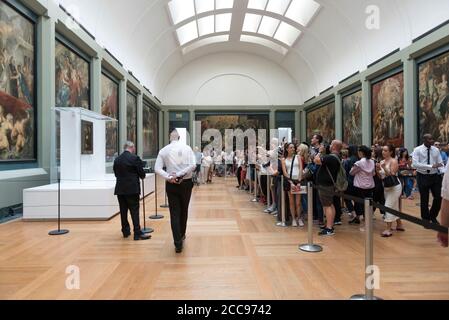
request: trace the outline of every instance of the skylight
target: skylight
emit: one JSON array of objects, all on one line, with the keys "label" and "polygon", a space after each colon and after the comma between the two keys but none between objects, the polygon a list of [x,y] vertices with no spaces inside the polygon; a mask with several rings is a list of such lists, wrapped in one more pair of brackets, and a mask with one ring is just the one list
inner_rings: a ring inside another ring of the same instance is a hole
[{"label": "skylight", "polygon": [[[234,0],[215,0],[216,2],[216,10],[223,9],[228,9],[233,8],[234,2]],[[210,0],[212,1],[214,0]]]},{"label": "skylight", "polygon": [[261,10],[265,10],[267,4],[267,0],[249,0],[248,4],[248,8],[253,9]]},{"label": "skylight", "polygon": [[266,11],[272,12],[275,13],[282,15],[284,15],[291,0],[270,0],[266,9]]},{"label": "skylight", "polygon": [[264,16],[260,25],[259,30],[258,32],[269,37],[273,37],[274,34],[278,26],[280,21],[276,19],[266,16]]},{"label": "skylight", "polygon": [[259,27],[262,17],[261,15],[251,14],[247,13],[245,16],[244,24],[243,27],[243,31],[246,32],[251,32],[256,33]]},{"label": "skylight", "polygon": [[319,11],[320,5],[312,0],[292,0],[292,1],[287,11],[285,16],[290,19],[291,19],[307,28],[314,15]]},{"label": "skylight", "polygon": [[175,25],[195,15],[195,12],[193,0],[173,0],[168,3],[169,7],[172,18]]},{"label": "skylight", "polygon": [[214,10],[214,1],[212,0],[195,0],[196,11],[197,13],[198,14]]},{"label": "skylight", "polygon": [[189,52],[194,49],[213,42],[213,41],[222,42],[240,38],[241,41],[255,43],[266,46],[284,55],[290,48],[296,44],[304,29],[308,27],[311,21],[317,14],[321,6],[314,0],[248,0],[248,5],[245,13],[242,29],[231,28],[233,21],[233,15],[235,0],[169,0],[168,7],[176,32],[183,53]]},{"label": "skylight", "polygon": [[221,35],[217,36],[213,36],[198,40],[187,46],[182,49],[183,54],[186,54],[193,51],[198,48],[204,46],[216,43],[226,42],[229,41],[229,35]]},{"label": "skylight", "polygon": [[182,46],[187,43],[197,38],[198,38],[198,34],[196,21],[193,21],[181,27],[176,30],[181,47]]},{"label": "skylight", "polygon": [[200,19],[198,19],[198,23],[199,35],[200,37],[209,34],[214,33],[214,17],[215,16],[211,15]]},{"label": "skylight", "polygon": [[274,37],[276,39],[288,45],[288,46],[292,46],[296,40],[297,40],[301,33],[302,32],[289,24],[282,21]]},{"label": "skylight", "polygon": [[232,14],[231,13],[227,13],[225,14],[220,14],[215,16],[215,32],[225,32],[230,31],[232,16]]}]

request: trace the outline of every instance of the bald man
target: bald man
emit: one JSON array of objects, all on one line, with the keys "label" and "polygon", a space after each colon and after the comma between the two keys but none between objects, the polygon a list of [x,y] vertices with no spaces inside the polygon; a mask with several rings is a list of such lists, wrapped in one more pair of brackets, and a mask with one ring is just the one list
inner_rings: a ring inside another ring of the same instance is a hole
[{"label": "bald man", "polygon": [[320,152],[316,156],[314,162],[321,167],[317,175],[316,183],[320,188],[319,195],[326,217],[326,225],[319,234],[322,236],[331,236],[335,234],[334,230],[334,226],[336,211],[334,204],[335,181],[337,180],[337,176],[340,169],[341,163],[339,156],[342,148],[342,142],[339,140],[335,140],[331,143],[330,150],[331,154],[326,156],[324,148],[321,148]]}]

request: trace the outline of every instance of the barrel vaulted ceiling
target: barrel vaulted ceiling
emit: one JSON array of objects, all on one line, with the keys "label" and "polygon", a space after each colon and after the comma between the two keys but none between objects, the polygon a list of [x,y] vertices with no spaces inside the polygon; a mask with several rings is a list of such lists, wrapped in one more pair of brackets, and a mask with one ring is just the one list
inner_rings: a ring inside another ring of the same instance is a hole
[{"label": "barrel vaulted ceiling", "polygon": [[[256,55],[275,63],[293,79],[300,94],[300,104],[355,72],[365,70],[369,64],[398,48],[403,48],[411,44],[413,39],[449,19],[449,0],[222,0],[52,0],[62,5],[78,19],[96,38],[99,43],[110,51],[146,86],[158,97],[162,97],[169,81],[182,69],[194,60],[210,55],[227,52]],[[366,23],[378,8],[379,18],[379,29],[366,28]]]}]

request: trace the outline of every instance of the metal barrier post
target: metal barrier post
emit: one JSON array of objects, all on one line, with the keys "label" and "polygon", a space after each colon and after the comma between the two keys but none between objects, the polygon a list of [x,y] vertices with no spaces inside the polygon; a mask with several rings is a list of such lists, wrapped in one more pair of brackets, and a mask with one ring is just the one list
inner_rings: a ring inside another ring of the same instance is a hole
[{"label": "metal barrier post", "polygon": [[270,184],[271,180],[271,177],[267,171],[267,176],[266,174],[267,180],[267,209],[270,208],[271,204],[271,191],[270,187],[271,183]]},{"label": "metal barrier post", "polygon": [[301,251],[314,253],[319,252],[320,252],[324,249],[322,247],[313,243],[313,186],[312,182],[309,182],[307,186],[308,206],[308,243],[306,244],[300,245],[299,248]]},{"label": "metal barrier post", "polygon": [[350,300],[383,300],[375,296],[374,295],[374,286],[371,282],[374,263],[373,262],[373,234],[374,230],[373,225],[373,208],[372,199],[365,199],[365,226],[366,230],[365,253],[365,294],[360,294],[352,296]]},{"label": "metal barrier post", "polygon": [[257,170],[256,168],[254,169],[255,175],[255,182],[254,199],[250,201],[254,202],[258,202],[257,196],[258,194],[258,182],[257,184],[258,177]]},{"label": "metal barrier post", "polygon": [[284,176],[281,176],[281,186],[280,184],[281,192],[281,223],[278,223],[277,226],[286,227],[286,222],[285,203],[285,199],[284,180]]}]

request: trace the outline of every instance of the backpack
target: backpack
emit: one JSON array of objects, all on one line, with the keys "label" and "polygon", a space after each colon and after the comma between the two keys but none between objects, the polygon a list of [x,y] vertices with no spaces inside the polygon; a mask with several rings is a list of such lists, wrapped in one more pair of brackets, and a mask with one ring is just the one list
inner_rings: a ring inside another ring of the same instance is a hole
[{"label": "backpack", "polygon": [[346,171],[341,163],[339,158],[335,155],[331,154],[336,158],[337,158],[340,163],[340,166],[336,181],[334,181],[333,177],[328,167],[326,166],[327,171],[329,175],[330,176],[336,190],[336,192],[344,192],[347,190],[348,186],[348,181],[346,173]]}]

